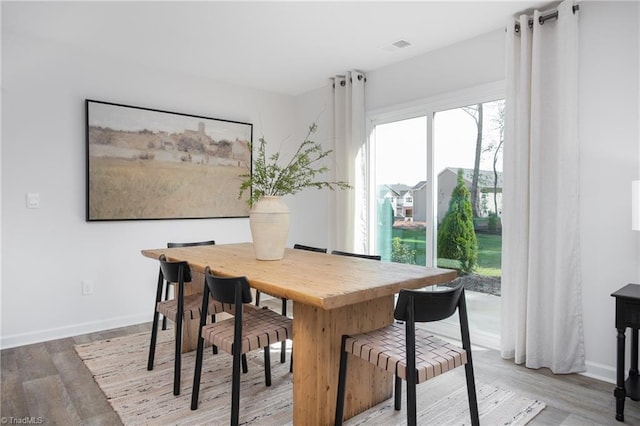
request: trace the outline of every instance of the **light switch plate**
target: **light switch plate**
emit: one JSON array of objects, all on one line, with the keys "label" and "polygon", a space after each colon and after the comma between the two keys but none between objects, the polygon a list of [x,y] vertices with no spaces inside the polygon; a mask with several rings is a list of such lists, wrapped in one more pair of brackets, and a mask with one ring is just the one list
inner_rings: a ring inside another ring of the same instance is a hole
[{"label": "light switch plate", "polygon": [[26,202],[27,208],[36,209],[40,207],[40,202],[39,193],[27,193],[26,200]]},{"label": "light switch plate", "polygon": [[82,285],[81,290],[81,294],[84,296],[90,295],[94,294],[94,281],[92,280],[82,280],[81,283]]}]

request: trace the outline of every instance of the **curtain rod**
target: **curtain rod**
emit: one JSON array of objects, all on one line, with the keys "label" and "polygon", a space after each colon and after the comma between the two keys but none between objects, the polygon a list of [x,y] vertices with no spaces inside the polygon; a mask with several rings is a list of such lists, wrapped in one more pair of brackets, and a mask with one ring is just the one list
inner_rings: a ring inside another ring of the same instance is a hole
[{"label": "curtain rod", "polygon": [[[558,12],[557,10],[553,12],[546,15],[540,16],[538,19],[540,25],[543,25],[547,20],[552,19],[558,19]],[[516,21],[515,26],[515,32],[519,34],[520,28],[520,23]],[[530,29],[533,28],[534,21],[532,17],[528,21],[528,26]],[[573,5],[572,10],[574,14],[579,10],[579,5]]]}]

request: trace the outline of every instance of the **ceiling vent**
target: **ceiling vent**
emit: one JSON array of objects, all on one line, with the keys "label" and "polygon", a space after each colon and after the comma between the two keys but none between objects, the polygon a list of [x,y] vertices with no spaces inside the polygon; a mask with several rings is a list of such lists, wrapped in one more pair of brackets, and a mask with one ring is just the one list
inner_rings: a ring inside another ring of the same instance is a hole
[{"label": "ceiling vent", "polygon": [[407,41],[402,39],[392,43],[392,46],[399,49],[405,48],[411,45],[412,44]]},{"label": "ceiling vent", "polygon": [[396,52],[401,49],[411,46],[411,43],[403,39],[400,39],[393,42],[389,42],[384,44],[380,46],[380,49],[385,51],[388,52]]}]

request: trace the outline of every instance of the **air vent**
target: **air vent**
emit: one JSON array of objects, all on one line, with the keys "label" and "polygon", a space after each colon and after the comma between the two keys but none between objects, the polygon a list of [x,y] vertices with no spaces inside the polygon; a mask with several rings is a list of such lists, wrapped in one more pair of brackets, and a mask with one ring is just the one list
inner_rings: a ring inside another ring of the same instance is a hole
[{"label": "air vent", "polygon": [[411,45],[412,44],[407,41],[402,39],[392,43],[393,46],[399,49],[405,48]]}]

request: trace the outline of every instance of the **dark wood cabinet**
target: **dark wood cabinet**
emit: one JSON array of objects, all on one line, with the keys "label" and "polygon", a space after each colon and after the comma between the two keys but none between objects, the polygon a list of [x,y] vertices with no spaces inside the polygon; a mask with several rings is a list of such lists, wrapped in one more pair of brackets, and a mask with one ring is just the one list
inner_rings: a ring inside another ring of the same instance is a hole
[{"label": "dark wood cabinet", "polygon": [[[617,346],[616,387],[614,391],[614,395],[616,399],[616,420],[620,421],[624,421],[624,407],[626,396],[635,401],[640,400],[640,378],[638,375],[638,330],[640,327],[640,285],[636,284],[628,284],[610,295],[615,297],[616,303],[615,326],[617,330]],[[625,334],[626,328],[631,328],[631,350],[629,375],[625,382]]]}]

